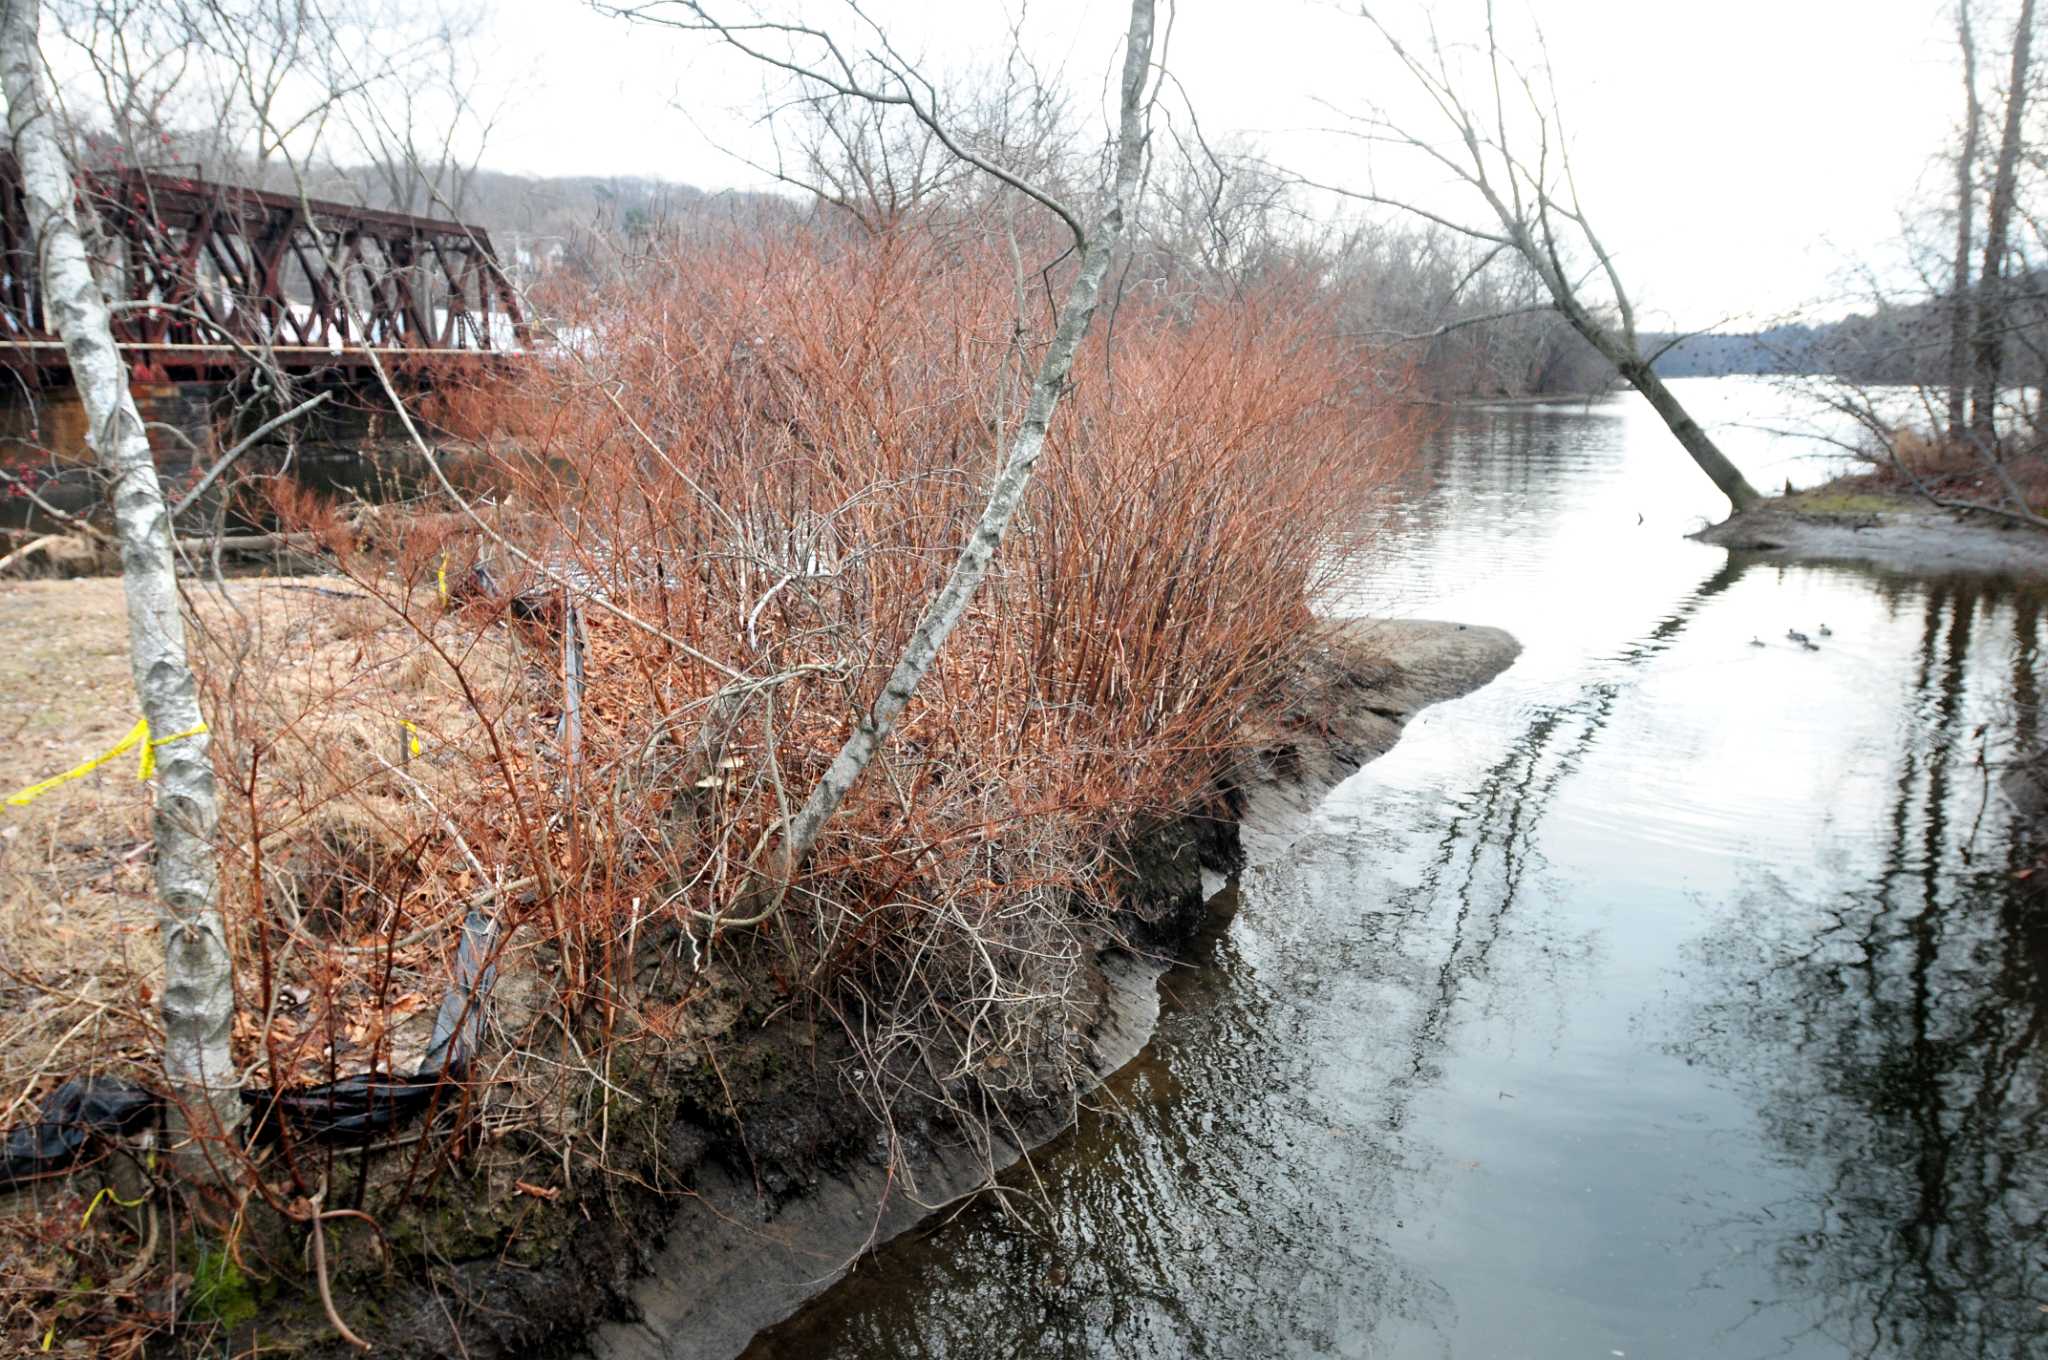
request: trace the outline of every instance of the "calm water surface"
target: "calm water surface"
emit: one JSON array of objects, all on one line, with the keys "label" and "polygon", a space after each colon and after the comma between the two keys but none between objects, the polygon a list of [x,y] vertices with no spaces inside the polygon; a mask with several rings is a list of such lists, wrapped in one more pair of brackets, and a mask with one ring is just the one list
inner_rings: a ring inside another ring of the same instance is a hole
[{"label": "calm water surface", "polygon": [[[1338,789],[1310,821],[1258,836],[1190,964],[1170,974],[1160,1036],[1074,1134],[1035,1158],[1051,1217],[1027,1226],[982,1204],[893,1245],[748,1353],[753,1357],[2048,1356],[2047,911],[2021,900],[2007,816],[1978,763],[1983,725],[2035,700],[2043,595],[1996,584],[1748,563],[1681,537],[1717,510],[1715,496],[1638,401],[1596,404],[1462,413],[1442,432],[1388,522],[1386,555],[1340,608],[1502,624],[1527,650],[1487,689],[1420,717],[1396,750]],[[1819,479],[1804,447],[1754,427],[1780,424],[1782,399],[1754,381],[1718,379],[1679,385],[1761,484]],[[1826,623],[1834,635],[1809,654],[1782,637]]]}]

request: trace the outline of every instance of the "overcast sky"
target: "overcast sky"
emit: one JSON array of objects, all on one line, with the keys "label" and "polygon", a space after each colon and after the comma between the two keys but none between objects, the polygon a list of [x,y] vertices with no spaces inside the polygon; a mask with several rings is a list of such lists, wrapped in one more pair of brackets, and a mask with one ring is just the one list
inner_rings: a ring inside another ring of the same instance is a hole
[{"label": "overcast sky", "polygon": [[[1533,63],[1532,17],[1546,35],[1586,202],[1643,300],[1689,327],[1736,316],[1751,322],[1814,303],[1839,311],[1845,268],[1881,254],[1897,234],[1901,207],[1936,186],[1931,165],[1957,123],[1957,69],[1944,0],[1501,0],[1506,43]],[[765,142],[754,123],[765,75],[729,48],[596,13],[576,0],[497,0],[493,7],[498,72],[523,74],[492,137],[488,163],[534,173],[648,174],[709,187],[761,187],[764,178],[727,152],[762,155]],[[1405,114],[1415,108],[1404,76],[1347,7],[1308,0],[1182,0],[1167,57],[1211,137],[1238,132],[1315,178],[1356,184],[1366,173],[1360,148],[1314,131],[1337,121],[1334,112],[1379,102]],[[899,44],[934,68],[997,57],[1013,6],[995,0],[872,0],[869,8]],[[1029,50],[1097,107],[1127,9],[1113,0],[1033,0],[1024,25]],[[1432,10],[1446,37],[1475,34],[1481,0],[1439,0]],[[1383,163],[1380,182],[1434,194],[1435,183]],[[856,31],[832,0],[807,0],[812,20]],[[1418,34],[1420,7],[1394,4],[1385,13]]]}]

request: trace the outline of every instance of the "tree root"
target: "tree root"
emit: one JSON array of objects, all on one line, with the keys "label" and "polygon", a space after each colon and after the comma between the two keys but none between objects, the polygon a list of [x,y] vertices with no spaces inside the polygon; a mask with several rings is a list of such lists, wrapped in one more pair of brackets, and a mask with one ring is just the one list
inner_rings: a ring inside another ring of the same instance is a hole
[{"label": "tree root", "polygon": [[324,1239],[324,1222],[329,1217],[354,1216],[351,1211],[323,1211],[322,1204],[326,1191],[325,1184],[309,1199],[307,1216],[311,1225],[311,1253],[317,1290],[328,1321],[342,1339],[359,1350],[368,1351],[371,1346],[351,1330],[339,1314],[333,1299],[329,1277]]}]

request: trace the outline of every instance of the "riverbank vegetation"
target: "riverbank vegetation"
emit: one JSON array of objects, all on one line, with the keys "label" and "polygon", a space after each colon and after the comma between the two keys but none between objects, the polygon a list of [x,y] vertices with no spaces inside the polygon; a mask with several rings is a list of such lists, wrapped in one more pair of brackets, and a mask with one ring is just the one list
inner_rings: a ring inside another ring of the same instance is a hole
[{"label": "riverbank vegetation", "polygon": [[[1344,334],[1343,297],[1297,261],[1173,262],[1126,243],[1101,323],[1066,337],[1094,260],[1062,252],[1059,223],[966,188],[889,219],[647,234],[619,245],[608,271],[538,293],[556,341],[513,381],[444,381],[406,415],[433,436],[434,493],[398,507],[336,503],[283,480],[249,477],[238,494],[334,573],[324,580],[187,579],[183,598],[218,810],[219,917],[232,990],[225,1040],[239,1124],[169,1150],[153,1132],[93,1142],[83,1174],[20,1184],[5,1234],[8,1332],[25,1346],[273,1345],[347,1334],[362,1277],[429,1279],[449,1259],[547,1256],[615,1196],[679,1191],[683,1163],[661,1140],[683,1101],[758,1169],[746,1067],[766,1060],[737,1036],[799,1021],[814,1041],[774,1059],[805,1064],[833,1146],[868,1138],[915,1196],[917,1139],[978,1140],[1033,1111],[1069,1109],[1086,1082],[1081,1032],[1093,954],[1143,924],[1131,859],[1157,828],[1222,811],[1235,760],[1320,683],[1315,601],[1365,559],[1376,507],[1414,447],[1406,365],[1378,340]],[[3,963],[12,1013],[0,1081],[36,1133],[76,1128],[51,1102],[81,1075],[156,1088],[161,962],[142,926],[149,785],[97,771],[9,811]],[[800,856],[784,851],[802,807],[888,693],[1033,422],[1044,439],[1000,552],[886,741]],[[80,709],[24,713],[48,734],[9,756],[8,778],[26,786],[114,735],[119,685]],[[79,619],[36,674],[119,657],[99,620]],[[1048,345],[1073,352],[1048,389]],[[1108,201],[1077,174],[1062,195]]]},{"label": "riverbank vegetation", "polygon": [[[213,521],[260,525],[293,572],[234,577],[206,535],[180,540],[108,321],[90,214],[65,169],[186,158],[204,174],[391,209],[453,213],[492,199],[476,161],[426,154],[390,113],[457,38],[302,5],[57,2],[108,101],[88,116],[41,109],[34,5],[8,5],[10,116],[28,159],[47,282],[97,306],[54,310],[83,389],[104,475],[123,485],[123,520],[63,517],[127,582],[21,590],[0,607],[16,741],[0,752],[0,784],[21,790],[0,839],[0,1126],[9,1126],[0,1326],[17,1348],[122,1353],[360,1346],[399,1289],[440,1305],[455,1345],[474,1324],[508,1354],[617,1300],[600,1280],[557,1316],[492,1273],[599,1250],[621,1260],[708,1155],[775,1200],[860,1157],[916,1203],[923,1155],[940,1143],[995,1160],[996,1141],[1070,1113],[1086,1088],[1103,950],[1137,944],[1187,903],[1147,889],[1159,863],[1194,877],[1198,831],[1227,824],[1248,757],[1323,725],[1378,664],[1356,637],[1334,645],[1317,608],[1372,562],[1373,530],[1436,402],[1635,387],[1739,509],[1756,495],[1661,382],[1632,294],[1578,199],[1552,100],[1492,77],[1490,110],[1467,109],[1442,48],[1420,56],[1373,28],[1449,122],[1441,145],[1360,111],[1357,131],[1445,164],[1483,207],[1473,221],[1329,212],[1331,198],[1386,209],[1369,165],[1349,185],[1321,186],[1207,141],[1161,63],[1150,0],[1133,0],[1105,135],[1023,60],[934,84],[855,6],[865,57],[802,25],[722,26],[699,4],[638,7],[794,79],[782,195],[613,194],[510,260],[531,335],[508,363],[364,358],[350,408],[374,434],[378,502],[310,490],[293,429],[269,461],[223,459]],[[256,345],[227,402],[290,424],[307,378]],[[328,259],[295,261],[323,303],[366,312],[381,287],[338,231]],[[197,289],[143,301],[222,332],[256,305]],[[1958,447],[1933,437],[1895,465],[1956,491]],[[2031,474],[1992,422],[1993,459],[2026,508]],[[205,285],[228,297],[256,271],[215,259]],[[299,134],[354,121],[344,155]],[[175,90],[190,45],[206,91]],[[90,757],[142,754],[141,779]]]}]

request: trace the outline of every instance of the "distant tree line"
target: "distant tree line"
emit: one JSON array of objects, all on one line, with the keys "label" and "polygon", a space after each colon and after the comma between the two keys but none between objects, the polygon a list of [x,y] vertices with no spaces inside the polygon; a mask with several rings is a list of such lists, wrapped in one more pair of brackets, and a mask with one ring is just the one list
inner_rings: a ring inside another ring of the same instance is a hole
[{"label": "distant tree line", "polygon": [[[996,190],[903,111],[832,99],[809,99],[761,172],[779,191],[713,192],[648,176],[531,176],[487,168],[496,113],[481,97],[477,48],[485,11],[462,0],[424,7],[369,0],[310,7],[276,0],[51,0],[80,93],[66,137],[80,167],[136,166],[482,226],[520,288],[609,281],[648,250],[739,226],[766,234],[818,226],[869,234],[906,219],[980,221]],[[1444,400],[1586,393],[1613,385],[1613,370],[1557,312],[1531,264],[1433,224],[1334,215],[1247,146],[1210,146],[1193,125],[1162,129],[1138,216],[1114,276],[1118,295],[1203,301],[1283,276],[1314,279],[1376,382],[1395,376],[1422,397]],[[1091,145],[1065,94],[1031,78],[1012,63],[956,76],[939,94],[957,123],[959,148],[1029,168],[1057,193],[1083,194],[1096,172],[1075,149]]]},{"label": "distant tree line", "polygon": [[[1824,323],[1784,323],[1749,332],[1681,334],[1666,333],[1647,337],[1657,349],[1656,368],[1667,377],[1716,376],[1741,374],[1830,376],[1861,384],[1939,387],[1947,383],[1957,362],[1970,360],[1970,340],[1960,352],[1954,347],[1953,298],[1936,296],[1913,300],[1882,300],[1869,310]],[[2031,274],[2011,282],[2003,299],[2005,352],[2000,382],[2016,388],[2040,388],[2048,377],[2048,276]]]}]

